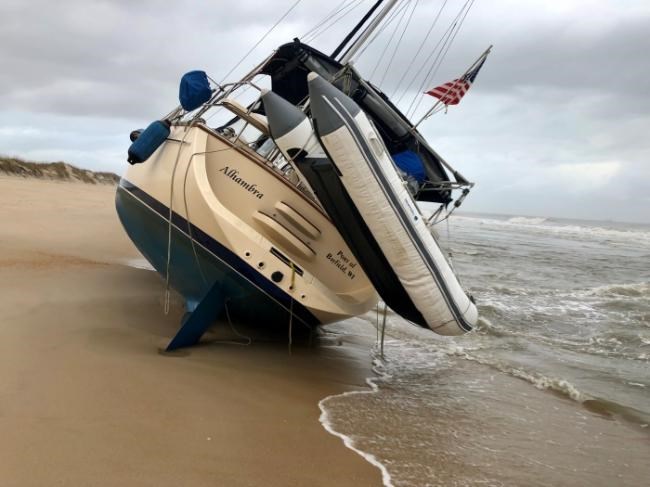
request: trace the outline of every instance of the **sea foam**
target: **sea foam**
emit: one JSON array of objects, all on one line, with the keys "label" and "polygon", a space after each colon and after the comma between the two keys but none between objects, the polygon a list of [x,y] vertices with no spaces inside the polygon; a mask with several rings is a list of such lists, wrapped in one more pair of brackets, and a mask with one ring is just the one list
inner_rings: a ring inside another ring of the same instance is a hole
[{"label": "sea foam", "polygon": [[[353,437],[337,431],[334,427],[327,409],[327,403],[338,398],[355,395],[377,394],[378,388],[374,378],[367,378],[366,383],[370,389],[365,390],[347,391],[340,394],[332,395],[325,397],[318,403],[321,413],[319,419],[325,430],[331,434],[342,439],[345,446],[358,454],[381,471],[383,485],[386,487],[393,487],[392,478],[385,465],[377,459],[377,457],[356,447]],[[377,378],[381,378],[388,379],[388,375],[380,371],[377,361],[373,361],[374,366],[373,370],[378,376]]]}]

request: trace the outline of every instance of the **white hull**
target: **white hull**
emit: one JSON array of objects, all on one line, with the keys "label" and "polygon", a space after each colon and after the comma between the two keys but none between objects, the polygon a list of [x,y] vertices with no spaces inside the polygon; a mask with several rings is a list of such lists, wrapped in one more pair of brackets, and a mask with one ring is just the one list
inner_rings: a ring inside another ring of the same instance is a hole
[{"label": "white hull", "polygon": [[[304,307],[321,325],[365,313],[377,303],[376,292],[332,223],[319,207],[285,178],[264,159],[240,142],[232,141],[204,126],[173,126],[169,139],[144,163],[129,167],[123,179],[167,209],[171,207],[181,222],[189,222],[200,232],[224,247],[235,263],[224,262],[258,288],[262,287],[270,299],[282,301],[288,297],[297,305]],[[177,229],[182,232],[187,224],[175,222]],[[200,272],[196,272],[196,279],[200,279]]]}]

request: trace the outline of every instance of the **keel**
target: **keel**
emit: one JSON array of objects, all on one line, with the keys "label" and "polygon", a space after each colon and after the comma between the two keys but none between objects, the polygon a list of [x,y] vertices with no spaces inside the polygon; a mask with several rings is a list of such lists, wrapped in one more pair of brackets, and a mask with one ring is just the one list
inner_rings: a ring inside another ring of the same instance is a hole
[{"label": "keel", "polygon": [[170,351],[194,345],[198,342],[209,327],[217,318],[225,306],[225,297],[222,291],[222,287],[220,282],[215,282],[206,293],[196,306],[193,311],[187,313],[182,320],[180,329],[165,349]]}]

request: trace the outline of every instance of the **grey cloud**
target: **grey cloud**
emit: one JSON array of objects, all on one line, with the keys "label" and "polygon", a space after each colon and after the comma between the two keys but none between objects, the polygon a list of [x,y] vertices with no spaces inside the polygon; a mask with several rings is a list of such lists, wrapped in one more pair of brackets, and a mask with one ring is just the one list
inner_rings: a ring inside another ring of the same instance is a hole
[{"label": "grey cloud", "polygon": [[[525,2],[477,2],[437,75],[430,83],[441,83],[457,77],[489,44],[494,44],[493,52],[479,76],[481,91],[510,94],[518,88],[532,87],[558,91],[554,95],[561,99],[571,98],[586,92],[608,94],[633,109],[641,102],[647,107],[650,84],[642,82],[648,70],[647,54],[650,50],[650,8],[626,12],[619,2],[596,2],[566,17],[560,16],[546,6],[554,3],[529,1]],[[411,34],[405,39],[397,57],[401,62],[394,64],[382,87],[388,94],[396,90],[394,84],[401,78],[401,69],[410,61],[409,54],[415,52],[431,20],[427,16],[413,19],[410,26]],[[455,9],[447,7],[427,45],[432,47],[452,20]],[[368,68],[374,67],[381,49],[370,50],[364,65]],[[425,63],[429,51],[425,47],[415,66]],[[390,30],[378,39],[378,44],[387,41],[390,36]],[[429,11],[436,12],[435,1]],[[635,2],[625,3],[631,7]],[[382,68],[388,64],[383,60]]]},{"label": "grey cloud", "polygon": [[190,69],[205,68],[217,76],[224,73],[250,45],[269,28],[269,20],[279,16],[274,4],[241,3],[236,9],[223,10],[207,3],[177,2],[127,2],[75,1],[65,3],[54,12],[50,2],[29,2],[0,5],[0,57],[3,61],[4,75],[0,76],[0,103],[7,108],[83,115],[94,114],[122,117],[136,117],[144,111],[152,115],[167,111],[174,103],[178,79],[182,73]]},{"label": "grey cloud", "polygon": [[[429,87],[455,78],[491,43],[496,47],[462,104],[425,122],[421,128],[438,151],[478,185],[466,204],[468,209],[613,219],[624,212],[633,219],[650,221],[650,137],[650,95],[645,76],[650,67],[647,54],[650,50],[650,7],[645,1],[574,1],[558,2],[499,0],[478,0],[450,52]],[[226,73],[294,0],[278,2],[191,2],[70,0],[54,4],[40,0],[27,2],[6,0],[0,6],[0,153],[50,160],[61,159],[86,167],[121,171],[130,130],[170,110],[176,103],[178,79],[186,70],[204,68],[216,79]],[[337,4],[303,1],[236,72],[241,74],[278,45],[304,33]],[[441,3],[422,0],[381,87],[391,95]],[[347,18],[335,24],[312,45],[329,53],[371,2],[367,1]],[[388,28],[357,62],[360,71],[370,74],[392,32]],[[414,66],[420,66],[463,1],[450,0],[435,32]],[[399,106],[406,109],[420,86],[425,70]],[[589,171],[601,171],[578,185],[569,180]],[[379,83],[388,67],[385,55],[373,80]],[[425,97],[419,113],[434,102]]]}]

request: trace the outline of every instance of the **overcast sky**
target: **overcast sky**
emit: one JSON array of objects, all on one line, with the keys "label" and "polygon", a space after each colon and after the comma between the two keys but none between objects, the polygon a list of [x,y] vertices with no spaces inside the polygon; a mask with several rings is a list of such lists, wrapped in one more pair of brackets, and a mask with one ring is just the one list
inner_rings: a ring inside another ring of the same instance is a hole
[{"label": "overcast sky", "polygon": [[[495,46],[474,85],[461,104],[424,122],[420,128],[434,148],[477,186],[464,205],[465,210],[514,214],[650,222],[650,1],[622,0],[476,0],[452,47],[427,89],[455,78],[491,43]],[[203,69],[219,80],[296,0],[222,2],[94,0],[0,0],[0,154],[40,161],[63,160],[82,167],[124,172],[129,130],[143,126],[177,106],[177,80],[186,70]],[[383,88],[406,111],[419,90],[416,74],[465,0],[448,0],[422,54],[412,62],[415,52],[445,0],[420,0],[396,52],[392,55],[416,0],[410,4],[356,62],[360,70]],[[278,45],[305,34],[339,2],[303,0],[235,72],[241,75]],[[311,43],[315,47],[329,53],[372,2],[367,0]],[[426,96],[419,108],[425,110],[435,100]],[[389,45],[393,26],[400,26]]]}]

